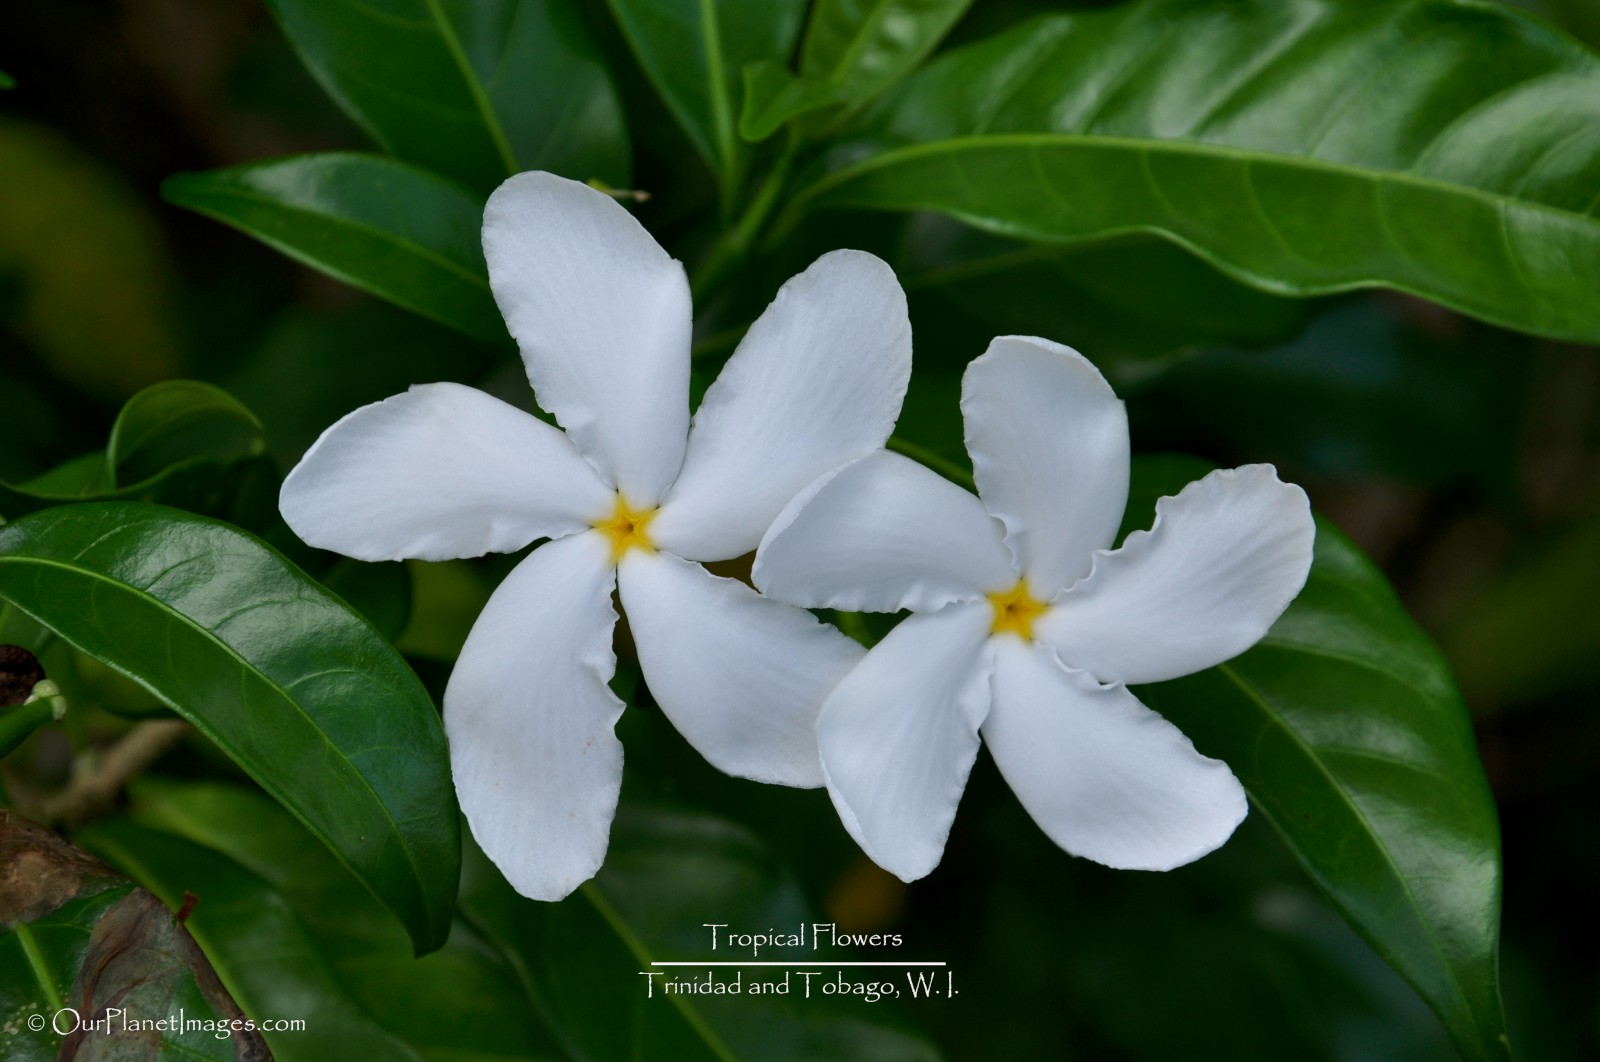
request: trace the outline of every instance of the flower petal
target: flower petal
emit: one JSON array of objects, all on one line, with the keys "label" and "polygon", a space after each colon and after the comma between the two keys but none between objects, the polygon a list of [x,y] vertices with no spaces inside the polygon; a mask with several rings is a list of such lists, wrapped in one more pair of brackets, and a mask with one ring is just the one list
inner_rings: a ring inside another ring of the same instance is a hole
[{"label": "flower petal", "polygon": [[697,560],[729,559],[753,550],[776,515],[793,496],[820,475],[883,445],[898,417],[911,369],[911,335],[905,297],[891,269],[878,258],[860,251],[842,250],[827,254],[784,284],[707,392],[695,416],[682,471],[651,530],[664,549]]},{"label": "flower petal", "polygon": [[1129,477],[1129,439],[1125,408],[1093,364],[1073,349],[1035,337],[1001,337],[993,340],[984,354],[972,362],[964,374],[961,406],[978,492],[989,512],[1005,523],[1007,542],[1037,597],[1046,598],[1088,573],[1092,551],[1112,545],[1127,501]]},{"label": "flower petal", "polygon": [[595,873],[603,862],[622,778],[622,747],[612,730],[624,707],[606,686],[616,667],[611,638],[616,616],[610,601],[613,579],[608,543],[597,533],[589,532],[550,542],[534,550],[495,591],[466,641],[444,695],[444,716],[457,795],[477,842],[519,893],[537,899],[558,901]]},{"label": "flower petal", "polygon": [[988,649],[991,611],[987,603],[952,605],[938,612],[912,615],[888,634],[827,698],[818,721],[818,736],[829,792],[847,830],[877,864],[908,882],[926,875],[938,864],[967,778],[979,747],[978,729],[989,709],[992,656]]},{"label": "flower petal", "polygon": [[637,507],[655,506],[680,469],[687,431],[691,303],[685,273],[628,211],[611,197],[579,183],[544,173],[523,173],[508,179],[488,198],[482,239],[494,296],[521,351],[538,400],[567,431],[580,451]]},{"label": "flower petal", "polygon": [[1102,687],[1085,673],[1064,668],[1047,647],[1005,637],[996,641],[993,704],[982,730],[983,739],[1008,783],[1033,818],[1054,842],[1071,853],[1120,869],[1167,870],[1190,862],[1222,845],[1247,814],[1245,793],[1225,763],[1200,755],[1180,730],[1138,701],[1123,685]]},{"label": "flower petal", "polygon": [[646,683],[665,714],[690,743],[715,766],[726,773],[765,782],[809,788],[823,785],[815,729],[816,717],[825,696],[865,653],[859,645],[803,610],[763,598],[742,582],[712,575],[696,563],[665,553],[635,551],[627,554],[619,570],[619,589]]},{"label": "flower petal", "polygon": [[325,431],[285,480],[279,505],[286,522],[306,543],[370,562],[408,558],[439,560],[518,550],[537,538],[571,534],[610,510],[613,495],[560,431],[512,406],[475,389],[452,383],[417,385],[406,392],[352,412]]},{"label": "flower petal", "polygon": [[887,451],[878,451],[817,480],[791,502],[776,519],[758,551],[753,570],[753,582],[771,597],[809,607],[828,607],[852,611],[932,611],[952,602],[978,600],[988,591],[1009,588],[1018,579],[1003,541],[1003,530],[974,495],[906,457]]},{"label": "flower petal", "polygon": [[1281,482],[1270,464],[1216,471],[1157,503],[1157,520],[1150,530],[1131,533],[1118,550],[1096,554],[1091,575],[1062,595],[1036,623],[1037,638],[1054,646],[1063,661],[1106,682],[1155,682],[1189,674],[1232,658],[1258,641],[1304,585],[1310,567],[1315,530],[1306,496],[1298,486]]}]

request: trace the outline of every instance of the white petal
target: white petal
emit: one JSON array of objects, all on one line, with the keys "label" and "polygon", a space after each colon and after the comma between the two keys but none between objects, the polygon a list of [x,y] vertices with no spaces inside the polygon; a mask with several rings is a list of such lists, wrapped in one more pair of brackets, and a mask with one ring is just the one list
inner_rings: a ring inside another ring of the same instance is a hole
[{"label": "white petal", "polygon": [[1008,542],[1035,595],[1043,600],[1087,574],[1093,551],[1113,544],[1128,495],[1129,439],[1125,408],[1093,364],[1071,348],[1037,338],[999,337],[965,371],[961,402],[967,444],[979,493],[988,511],[1005,523]]},{"label": "white petal", "polygon": [[933,611],[955,601],[975,601],[989,591],[1010,588],[1018,579],[1003,541],[1003,531],[974,495],[906,457],[887,451],[878,451],[816,481],[790,503],[776,519],[757,553],[752,579],[766,595],[808,607],[829,607],[852,611]]},{"label": "white petal", "polygon": [[685,273],[628,211],[611,197],[579,183],[544,173],[523,173],[508,179],[488,198],[482,239],[493,293],[522,354],[538,400],[568,431],[577,447],[636,507],[656,504],[681,467],[687,430],[691,303]]},{"label": "white petal", "polygon": [[1027,811],[1054,842],[1071,853],[1120,869],[1166,870],[1188,863],[1222,845],[1246,815],[1247,803],[1243,790],[1225,763],[1200,755],[1181,731],[1138,701],[1124,686],[1102,687],[1086,674],[1064,668],[1048,648],[1010,637],[996,639],[993,706],[982,728],[983,738],[1001,771]]},{"label": "white petal", "polygon": [[443,560],[518,550],[537,538],[571,534],[610,512],[614,496],[559,430],[483,392],[450,382],[414,386],[405,393],[356,410],[328,428],[285,479],[279,505],[287,524],[308,544],[368,561],[407,559]]},{"label": "white petal", "polygon": [[1131,533],[1120,549],[1095,555],[1092,574],[1059,598],[1034,627],[1038,638],[1054,646],[1063,661],[1106,682],[1158,682],[1204,669],[1239,654],[1259,640],[1303,586],[1310,568],[1315,530],[1307,499],[1300,487],[1280,482],[1270,464],[1214,472],[1157,503],[1157,519],[1151,530]]},{"label": "white petal", "polygon": [[696,414],[682,471],[651,530],[658,543],[669,551],[698,560],[728,559],[753,550],[776,515],[795,494],[822,474],[883,445],[898,417],[911,369],[911,336],[905,297],[890,267],[870,254],[843,249],[822,256],[811,267],[785,283],[708,390]]},{"label": "white petal", "polygon": [[616,617],[611,602],[613,578],[606,539],[592,531],[547,543],[533,551],[495,591],[469,636],[450,679],[443,702],[456,792],[475,839],[519,893],[537,899],[558,901],[594,874],[603,862],[622,778],[622,747],[612,730],[624,707],[606,686],[616,667],[611,636]]},{"label": "white petal", "polygon": [[815,731],[816,717],[825,696],[865,653],[858,644],[801,609],[766,599],[741,582],[712,575],[698,564],[667,553],[648,554],[635,549],[624,558],[619,575],[619,589],[646,682],[663,711],[683,735],[712,765],[729,774],[777,784],[814,788],[823,784]]},{"label": "white petal", "polygon": [[818,737],[830,795],[847,830],[877,864],[908,882],[927,875],[938,863],[979,744],[978,730],[989,708],[991,608],[985,604],[955,604],[935,613],[913,615],[892,630],[838,686],[825,703],[818,721]]}]

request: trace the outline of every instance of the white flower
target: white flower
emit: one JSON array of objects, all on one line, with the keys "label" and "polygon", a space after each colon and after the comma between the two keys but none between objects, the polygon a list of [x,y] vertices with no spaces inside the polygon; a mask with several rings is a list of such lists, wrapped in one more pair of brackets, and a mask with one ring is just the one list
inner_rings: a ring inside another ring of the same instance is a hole
[{"label": "white flower", "polygon": [[757,554],[756,585],[777,599],[854,611],[913,610],[829,695],[818,718],[818,738],[829,791],[846,827],[875,862],[910,882],[936,867],[982,735],[1004,777],[1041,828],[1065,850],[1119,868],[1168,869],[1198,858],[1224,842],[1247,812],[1244,793],[1225,763],[1199,755],[1182,732],[1139,702],[1124,684],[1167,680],[1225,661],[1256,642],[1302,587],[1309,569],[1314,530],[1305,494],[1263,464],[1215,472],[1158,503],[1156,525],[1111,550],[1127,499],[1130,457],[1125,409],[1093,365],[1070,348],[1033,338],[999,337],[965,372],[961,404],[979,497],[896,454],[879,450],[818,480],[778,515]]},{"label": "white flower", "polygon": [[740,582],[712,576],[699,563],[748,554],[786,501],[821,474],[882,446],[898,413],[910,372],[910,332],[903,294],[888,266],[864,252],[833,251],[784,285],[707,392],[691,426],[688,408],[691,308],[685,274],[624,208],[598,191],[551,175],[529,172],[506,181],[488,200],[483,235],[492,288],[540,401],[564,432],[477,390],[453,384],[428,384],[354,412],[326,431],[284,483],[280,509],[306,542],[366,560],[459,558],[515,550],[547,537],[497,588],[467,639],[444,696],[444,711],[456,791],[477,841],[520,893],[558,900],[595,873],[603,860],[621,783],[622,749],[612,730],[624,706],[606,687],[615,670],[613,586],[629,619],[645,681],[667,717],[712,764],[731,774],[798,787],[822,785],[813,723],[822,698],[862,655],[859,646],[798,608],[766,600]]}]

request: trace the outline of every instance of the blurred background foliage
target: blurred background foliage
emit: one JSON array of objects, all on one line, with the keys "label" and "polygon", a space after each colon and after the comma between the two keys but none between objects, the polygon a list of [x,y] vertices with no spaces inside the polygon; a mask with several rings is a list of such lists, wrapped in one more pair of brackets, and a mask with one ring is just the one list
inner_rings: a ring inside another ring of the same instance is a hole
[{"label": "blurred background foliage", "polygon": [[[1600,364],[1594,350],[1508,331],[1384,291],[1298,301],[1243,288],[1186,252],[1141,236],[1073,250],[1015,244],[932,215],[813,215],[792,245],[742,272],[698,315],[696,341],[714,364],[783,279],[825,248],[859,246],[890,259],[910,292],[918,369],[899,434],[959,466],[959,371],[997,332],[1046,335],[1090,353],[1129,402],[1136,451],[1185,451],[1224,466],[1270,460],[1375,560],[1450,659],[1465,693],[1501,818],[1505,864],[1503,980],[1513,1041],[1525,1059],[1579,1059],[1600,1051],[1600,974],[1592,948],[1600,870],[1591,822],[1600,797]],[[147,384],[180,376],[217,385],[259,417],[259,442],[227,457],[289,466],[340,415],[424,380],[466,381],[526,408],[531,396],[510,345],[477,341],[360,293],[206,218],[164,203],[158,189],[170,175],[310,151],[369,149],[367,138],[324,96],[259,0],[50,0],[0,11],[0,66],[17,84],[0,98],[0,482],[17,484],[105,443],[124,401]],[[605,892],[655,945],[672,948],[673,919],[627,883],[709,846],[748,871],[750,834],[764,843],[761,918],[796,921],[803,909],[855,928],[901,932],[908,953],[949,960],[962,995],[898,1008],[951,1058],[1439,1059],[1451,1050],[1430,1011],[1318,895],[1258,814],[1217,854],[1166,876],[1115,873],[1057,851],[1027,819],[985,756],[978,761],[940,871],[909,889],[867,863],[840,828],[825,796],[728,780],[704,764],[654,710],[625,713],[626,797],[646,810],[620,821]],[[608,1013],[638,1013],[631,978],[600,979],[616,999],[588,998],[554,954],[588,970],[609,960],[580,953],[598,930],[554,915],[497,917],[493,880],[474,896],[472,854],[457,929],[445,951],[413,963],[400,930],[280,811],[248,790],[227,761],[193,735],[167,753],[122,809],[79,838],[174,903],[190,888],[203,898],[190,925],[220,971],[248,971],[249,1004],[285,1014],[308,984],[319,998],[303,1057],[514,1058],[603,1051]],[[261,534],[360,608],[401,648],[436,695],[476,613],[511,560],[364,567],[310,552],[277,522],[270,503],[226,516]],[[703,251],[718,189],[600,4],[583,5],[582,20],[619,85],[632,139],[631,186],[652,193],[637,213],[671,251],[689,259]],[[49,673],[94,707],[38,734],[5,775],[13,789],[59,784],[77,750],[111,741],[133,716],[161,712],[145,692],[10,616],[0,642],[39,643]],[[957,24],[950,43],[981,39],[1053,3],[989,0]],[[1588,0],[1522,4],[1592,45],[1600,42],[1600,9]],[[555,1043],[527,999],[543,999],[599,1040]],[[705,897],[749,895],[718,878],[714,862],[693,865]],[[889,1031],[883,1054],[920,1052],[920,1036]],[[493,949],[483,939],[511,924],[520,938]],[[262,961],[268,943],[294,956]]]}]

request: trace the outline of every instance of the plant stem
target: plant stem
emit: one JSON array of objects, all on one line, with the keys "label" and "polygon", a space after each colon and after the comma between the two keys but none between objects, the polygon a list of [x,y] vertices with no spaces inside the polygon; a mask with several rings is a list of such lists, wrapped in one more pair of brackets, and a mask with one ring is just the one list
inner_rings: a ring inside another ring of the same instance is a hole
[{"label": "plant stem", "polygon": [[898,436],[890,436],[885,445],[886,449],[903,454],[927,466],[945,477],[969,489],[976,490],[974,476],[955,463],[920,445],[906,440]]},{"label": "plant stem", "polygon": [[50,699],[39,699],[6,711],[0,715],[0,758],[13,751],[37,729],[59,718],[54,701]]},{"label": "plant stem", "polygon": [[785,190],[796,145],[792,138],[789,146],[774,164],[743,215],[734,227],[724,232],[700,262],[691,278],[691,296],[698,304],[707,293],[743,262]]}]

